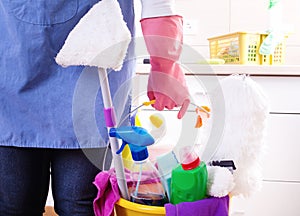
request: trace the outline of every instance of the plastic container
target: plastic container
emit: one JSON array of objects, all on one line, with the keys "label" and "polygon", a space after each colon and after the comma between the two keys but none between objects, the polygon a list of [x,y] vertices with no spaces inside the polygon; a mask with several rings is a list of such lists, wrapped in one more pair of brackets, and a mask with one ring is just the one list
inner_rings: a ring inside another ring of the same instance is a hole
[{"label": "plastic container", "polygon": [[200,161],[200,158],[193,152],[191,147],[186,147],[181,150],[180,154],[180,158],[181,164],[172,170],[171,189],[171,197],[170,202],[173,204],[177,204],[183,202],[191,202],[199,200],[206,198],[206,193],[207,181],[208,175],[206,165],[204,162]]},{"label": "plastic container", "polygon": [[166,215],[166,211],[164,207],[162,207],[143,205],[139,204],[128,201],[122,198],[120,198],[120,199],[115,205],[115,212],[117,216],[164,216]]},{"label": "plastic container", "polygon": [[210,58],[217,58],[225,60],[225,64],[239,64],[262,65],[279,65],[284,64],[285,55],[286,49],[286,36],[282,43],[277,46],[273,55],[259,55],[259,49],[262,42],[267,36],[268,34],[255,33],[243,32],[237,32],[224,35],[208,38],[209,42],[210,52]]}]

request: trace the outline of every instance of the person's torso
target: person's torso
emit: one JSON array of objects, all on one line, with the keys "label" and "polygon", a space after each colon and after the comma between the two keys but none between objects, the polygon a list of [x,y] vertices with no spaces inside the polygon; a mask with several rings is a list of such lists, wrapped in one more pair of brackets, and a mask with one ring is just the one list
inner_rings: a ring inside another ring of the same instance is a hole
[{"label": "person's torso", "polygon": [[[17,1],[7,0],[0,0],[0,7],[0,112],[0,145],[10,145],[31,147],[74,148],[80,147],[74,132],[72,115],[74,110],[73,103],[74,93],[80,77],[85,67],[73,67],[63,68],[55,63],[55,57],[62,46],[69,33],[78,22],[98,0],[57,0],[31,1],[21,0]],[[120,0],[120,5],[126,22],[133,35],[134,33],[134,21],[133,2],[129,0]],[[117,91],[118,85],[131,77],[133,62],[127,62],[119,73],[118,82],[111,81],[113,93]],[[101,95],[98,94],[96,102],[101,104]],[[87,146],[94,147],[96,144],[87,142]],[[92,73],[97,73],[96,69],[91,68]],[[104,133],[104,129],[100,128],[100,133]],[[95,120],[99,123],[102,117]],[[111,76],[111,80],[116,78]]]}]

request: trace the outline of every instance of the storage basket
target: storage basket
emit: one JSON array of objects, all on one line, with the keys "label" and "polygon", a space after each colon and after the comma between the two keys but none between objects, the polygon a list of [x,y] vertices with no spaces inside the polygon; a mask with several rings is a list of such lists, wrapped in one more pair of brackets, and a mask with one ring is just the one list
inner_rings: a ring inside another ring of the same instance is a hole
[{"label": "storage basket", "polygon": [[241,32],[236,32],[216,37],[208,38],[209,42],[210,50],[210,58],[217,58],[224,59],[226,64],[241,64],[264,65],[279,65],[284,63],[285,54],[286,48],[286,36],[283,41],[283,42],[276,47],[273,55],[259,55],[259,49],[262,42],[267,36],[268,34],[253,33]]},{"label": "storage basket", "polygon": [[[264,65],[280,65],[284,64],[286,49],[286,40],[287,36],[285,36],[284,40],[276,47],[274,52],[273,55],[260,55],[261,60],[261,64]],[[261,34],[261,43],[268,35],[266,34]]]}]

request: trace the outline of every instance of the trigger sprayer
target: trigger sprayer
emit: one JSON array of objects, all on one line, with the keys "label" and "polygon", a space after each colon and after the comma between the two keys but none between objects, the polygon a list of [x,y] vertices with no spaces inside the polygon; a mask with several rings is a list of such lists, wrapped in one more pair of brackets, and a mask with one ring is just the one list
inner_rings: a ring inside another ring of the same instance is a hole
[{"label": "trigger sprayer", "polygon": [[130,181],[133,183],[129,185],[129,190],[130,200],[133,202],[146,205],[163,206],[167,201],[164,189],[160,181],[158,170],[154,167],[151,161],[149,160],[147,146],[154,144],[155,140],[144,128],[135,126],[125,126],[117,128],[111,128],[109,133],[111,137],[115,137],[122,140],[122,144],[120,148],[117,152],[117,155],[121,153],[126,145],[129,145],[132,157],[134,163],[130,169]]}]

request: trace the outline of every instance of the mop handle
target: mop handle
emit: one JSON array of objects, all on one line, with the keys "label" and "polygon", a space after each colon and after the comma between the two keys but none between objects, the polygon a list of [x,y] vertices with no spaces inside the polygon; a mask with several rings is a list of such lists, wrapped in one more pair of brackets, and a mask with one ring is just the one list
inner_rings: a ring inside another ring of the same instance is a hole
[{"label": "mop handle", "polygon": [[[103,101],[104,105],[104,113],[106,125],[108,133],[109,133],[110,128],[115,126],[116,123],[114,107],[113,106],[111,97],[109,84],[106,69],[102,68],[98,68],[98,75],[99,77],[102,94]],[[117,179],[118,186],[120,190],[121,194],[121,196],[125,199],[129,200],[129,196],[126,179],[125,174],[122,157],[121,154],[116,154],[116,153],[119,148],[119,146],[118,141],[116,137],[110,137],[109,135],[109,141],[111,146],[113,158],[114,165]]]}]

